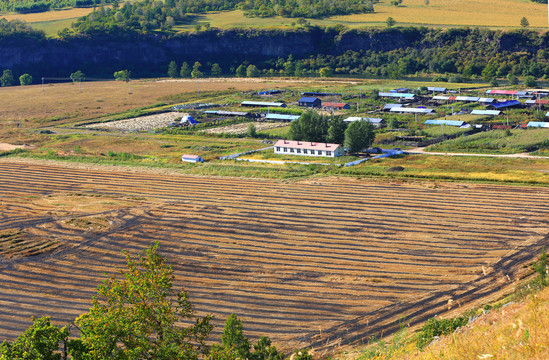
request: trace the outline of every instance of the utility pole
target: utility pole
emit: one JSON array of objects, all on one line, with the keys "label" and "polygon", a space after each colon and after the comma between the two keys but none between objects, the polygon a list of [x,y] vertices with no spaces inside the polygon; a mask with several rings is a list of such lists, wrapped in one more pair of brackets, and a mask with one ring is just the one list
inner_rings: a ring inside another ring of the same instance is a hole
[{"label": "utility pole", "polygon": [[44,92],[44,77],[42,77],[42,92]]},{"label": "utility pole", "polygon": [[131,94],[131,79],[128,79],[129,91],[128,93]]},{"label": "utility pole", "polygon": [[199,80],[197,80],[197,97],[199,97]]}]

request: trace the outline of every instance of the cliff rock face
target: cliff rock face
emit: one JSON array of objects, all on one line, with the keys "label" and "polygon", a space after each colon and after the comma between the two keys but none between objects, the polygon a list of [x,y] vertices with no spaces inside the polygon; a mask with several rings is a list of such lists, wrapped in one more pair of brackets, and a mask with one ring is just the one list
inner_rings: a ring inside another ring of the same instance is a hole
[{"label": "cliff rock face", "polygon": [[372,32],[349,31],[340,35],[337,31],[313,28],[309,30],[283,31],[240,30],[213,30],[170,37],[150,35],[126,35],[119,37],[90,37],[84,36],[66,40],[29,38],[0,40],[0,69],[10,68],[19,73],[27,72],[40,76],[65,76],[77,70],[81,70],[88,74],[109,74],[117,70],[127,68],[143,74],[152,74],[165,71],[165,67],[171,60],[182,61],[218,62],[224,64],[232,63],[237,64],[245,60],[260,62],[271,59],[286,58],[292,53],[296,59],[319,53],[337,55],[349,50],[372,49],[378,51],[386,51],[410,45],[400,32],[377,31]]}]

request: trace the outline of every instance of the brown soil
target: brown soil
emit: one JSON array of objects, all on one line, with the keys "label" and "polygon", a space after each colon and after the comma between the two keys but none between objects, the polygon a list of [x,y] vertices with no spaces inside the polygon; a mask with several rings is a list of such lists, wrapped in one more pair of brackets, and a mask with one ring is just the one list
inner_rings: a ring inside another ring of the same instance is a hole
[{"label": "brown soil", "polygon": [[161,251],[175,268],[176,286],[186,288],[200,314],[212,313],[216,316],[216,338],[226,317],[234,312],[244,321],[246,333],[255,338],[262,334],[270,336],[276,345],[287,349],[310,346],[318,350],[364,341],[381,331],[387,334],[394,330],[403,316],[413,324],[435,315],[474,305],[511,289],[543,245],[549,244],[548,209],[549,190],[545,188],[448,184],[389,182],[331,178],[319,178],[288,182],[234,178],[209,178],[140,171],[129,172],[106,166],[72,167],[7,159],[0,161],[0,231],[53,238],[60,246],[37,255],[0,256],[0,282],[4,285],[1,294],[0,337],[13,339],[30,324],[30,316],[49,315],[59,325],[67,324],[89,308],[96,286],[123,264],[122,250],[136,252],[159,240]]}]

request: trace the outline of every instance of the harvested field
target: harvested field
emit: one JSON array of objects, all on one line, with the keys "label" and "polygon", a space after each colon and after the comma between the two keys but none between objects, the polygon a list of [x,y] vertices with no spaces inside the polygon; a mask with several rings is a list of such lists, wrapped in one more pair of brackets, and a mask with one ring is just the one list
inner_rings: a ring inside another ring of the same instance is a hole
[{"label": "harvested field", "polygon": [[[209,129],[205,132],[212,134],[220,134],[225,133],[241,135],[246,133],[250,123],[243,123],[239,124],[231,125]],[[276,128],[283,127],[288,127],[287,123],[278,122],[253,122],[257,132],[263,131]]]},{"label": "harvested field", "polygon": [[179,112],[168,112],[164,113],[128,119],[109,122],[86,125],[87,128],[100,129],[107,129],[127,132],[136,131],[147,131],[168,126],[172,122],[186,114]]},{"label": "harvested field", "polygon": [[[50,237],[62,245],[42,254],[16,258],[0,254],[0,338],[13,338],[30,324],[30,316],[50,315],[56,323],[64,325],[89,308],[96,287],[105,276],[123,264],[122,250],[136,252],[159,240],[161,251],[174,266],[177,286],[185,286],[200,313],[214,313],[218,333],[225,318],[234,311],[243,319],[246,333],[254,337],[264,334],[273,338],[275,344],[286,349],[309,345],[320,348],[361,341],[380,331],[390,332],[403,316],[413,324],[437,314],[498,296],[502,290],[511,288],[520,274],[529,270],[523,266],[537,255],[542,244],[549,245],[549,188],[420,183],[394,183],[332,178],[320,178],[290,182],[229,178],[208,178],[146,172],[123,172],[115,168],[62,166],[2,159],[0,163],[0,234],[31,233]],[[85,227],[96,218],[100,225]],[[80,205],[78,199],[96,204]]]}]

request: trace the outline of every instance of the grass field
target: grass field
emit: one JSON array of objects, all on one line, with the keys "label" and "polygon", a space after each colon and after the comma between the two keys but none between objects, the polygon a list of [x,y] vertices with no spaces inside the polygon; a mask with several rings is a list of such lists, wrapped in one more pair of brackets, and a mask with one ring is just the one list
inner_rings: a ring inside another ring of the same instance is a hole
[{"label": "grass field", "polygon": [[317,349],[337,347],[339,343],[360,342],[381,331],[390,332],[404,315],[412,325],[436,314],[459,309],[499,296],[527,269],[522,266],[538,254],[540,242],[546,242],[549,193],[546,189],[452,184],[410,183],[329,178],[314,178],[291,182],[228,178],[178,176],[171,171],[123,171],[117,168],[86,165],[69,167],[5,159],[0,162],[0,200],[1,212],[0,233],[18,233],[22,241],[44,238],[55,240],[58,246],[35,256],[27,256],[23,246],[19,257],[1,255],[0,275],[4,290],[0,294],[0,338],[12,338],[29,325],[31,316],[51,315],[55,323],[64,325],[89,308],[94,289],[106,275],[114,273],[123,263],[122,249],[135,252],[159,240],[161,251],[174,267],[177,286],[184,286],[200,314],[214,313],[217,335],[224,319],[233,312],[243,319],[245,331],[253,337],[269,335],[278,346],[288,349],[311,345]]},{"label": "grass field", "polygon": [[[458,1],[452,0],[430,0],[429,5],[425,5],[425,0],[404,0],[401,6],[394,6],[390,4],[390,0],[382,0],[375,5],[375,13],[338,16],[322,19],[310,19],[311,24],[325,26],[340,24],[353,28],[362,27],[385,27],[387,18],[392,17],[397,21],[397,25],[403,26],[458,27],[464,26],[497,28],[506,29],[520,27],[520,21],[522,17],[527,17],[532,28],[547,29],[547,10],[545,5],[535,3],[525,0],[469,0]],[[243,27],[266,28],[291,28],[297,19],[276,17],[268,18],[247,18],[241,10],[224,12],[216,12],[195,15],[192,22],[175,26],[175,30],[184,31],[194,30],[196,24],[210,23],[214,27],[224,28]],[[66,10],[59,10],[42,13],[30,14],[11,14],[1,15],[9,20],[17,18],[24,20],[43,30],[49,35],[55,36],[57,32],[65,27],[69,27],[74,20],[91,12],[92,8],[77,8]]]},{"label": "grass field", "polygon": [[[375,13],[338,16],[318,20],[310,19],[310,23],[316,25],[331,25],[342,24],[351,28],[362,27],[385,27],[387,17],[393,17],[400,26],[416,25],[438,27],[459,27],[464,26],[498,28],[504,29],[513,28],[520,28],[520,21],[522,17],[527,17],[531,27],[545,29],[547,25],[547,5],[539,4],[524,0],[465,0],[461,1],[449,0],[430,0],[429,5],[425,5],[425,0],[404,0],[401,6],[396,7],[390,4],[390,0],[384,0],[374,5]],[[180,30],[193,30],[195,24],[209,23],[213,26],[222,28],[241,27],[272,28],[289,27],[297,20],[277,17],[271,18],[247,18],[241,10],[226,12],[219,12],[197,15],[195,21],[191,24],[178,26]]]}]

